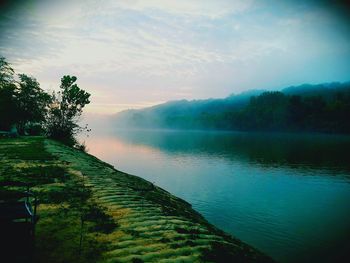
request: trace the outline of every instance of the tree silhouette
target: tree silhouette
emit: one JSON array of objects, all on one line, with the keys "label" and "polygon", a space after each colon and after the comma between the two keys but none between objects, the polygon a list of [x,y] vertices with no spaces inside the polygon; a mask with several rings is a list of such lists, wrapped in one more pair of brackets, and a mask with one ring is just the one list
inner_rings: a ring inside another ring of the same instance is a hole
[{"label": "tree silhouette", "polygon": [[47,121],[47,131],[49,136],[56,139],[60,140],[70,145],[75,145],[77,142],[74,136],[79,132],[86,129],[87,131],[87,127],[82,127],[78,124],[79,118],[85,105],[90,103],[89,98],[90,94],[83,90],[78,87],[76,83],[77,77],[67,75],[62,77],[61,81],[60,90],[59,92],[52,95],[52,102],[49,111]]},{"label": "tree silhouette", "polygon": [[4,57],[0,57],[0,87],[6,86],[6,85],[15,83],[14,82],[14,75],[15,73],[13,69]]},{"label": "tree silhouette", "polygon": [[17,129],[20,134],[24,134],[25,129],[26,125],[32,125],[37,124],[39,125],[45,121],[45,116],[47,112],[49,103],[52,101],[50,95],[40,88],[39,82],[34,78],[28,76],[24,74],[19,74],[19,84],[16,90],[17,116]]},{"label": "tree silhouette", "polygon": [[17,116],[17,111],[15,94],[16,86],[14,80],[14,71],[10,65],[5,59],[4,57],[0,57],[0,130],[7,130],[11,128],[11,126],[15,124]]}]

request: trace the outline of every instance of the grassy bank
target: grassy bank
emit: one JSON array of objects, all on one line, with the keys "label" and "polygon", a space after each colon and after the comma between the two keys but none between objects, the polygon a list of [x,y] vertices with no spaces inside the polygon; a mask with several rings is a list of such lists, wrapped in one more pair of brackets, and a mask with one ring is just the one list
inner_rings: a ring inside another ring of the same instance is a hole
[{"label": "grassy bank", "polygon": [[249,246],[217,229],[210,224],[186,202],[172,195],[160,188],[138,177],[121,172],[92,156],[65,146],[59,143],[39,137],[8,139],[0,139],[0,180],[13,180],[24,181],[32,185],[40,200],[38,211],[41,220],[37,222],[35,256],[37,262],[230,262],[270,262],[270,259]]}]

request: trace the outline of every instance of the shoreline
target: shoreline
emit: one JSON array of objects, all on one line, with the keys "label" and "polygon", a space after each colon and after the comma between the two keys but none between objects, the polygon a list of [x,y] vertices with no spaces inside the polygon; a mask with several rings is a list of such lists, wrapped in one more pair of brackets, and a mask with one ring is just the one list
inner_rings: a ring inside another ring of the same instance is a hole
[{"label": "shoreline", "polygon": [[[165,190],[139,177],[118,171],[111,165],[100,160],[94,156],[68,147],[54,141],[43,138],[35,139],[38,143],[42,143],[45,150],[57,160],[68,172],[82,181],[84,186],[91,191],[91,200],[108,215],[116,226],[107,233],[89,233],[90,230],[86,230],[86,236],[90,235],[98,243],[104,243],[98,262],[235,262],[274,262],[271,258],[252,247],[211,225],[203,216],[193,209],[189,203],[171,194]],[[38,214],[42,214],[38,224],[39,236],[45,236],[45,229],[41,228],[41,221],[45,220],[44,206],[39,205]],[[26,137],[18,139],[26,142]],[[42,165],[40,159],[37,164]]]},{"label": "shoreline", "polygon": [[[190,133],[197,134],[195,133],[222,134],[250,135],[273,136],[293,136],[297,138],[300,137],[311,137],[315,136],[320,137],[327,137],[331,138],[333,137],[346,138],[350,138],[350,133],[334,133],[330,132],[310,131],[269,131],[263,130],[259,131],[243,130],[235,130],[213,129],[190,129],[152,128],[136,128],[118,127],[105,130],[105,129],[101,130],[98,128],[92,126],[94,130],[93,129],[93,134],[97,134],[109,135],[113,134],[117,132],[146,132],[150,133],[154,132],[165,133]],[[82,136],[78,139],[84,142],[84,137]]]}]

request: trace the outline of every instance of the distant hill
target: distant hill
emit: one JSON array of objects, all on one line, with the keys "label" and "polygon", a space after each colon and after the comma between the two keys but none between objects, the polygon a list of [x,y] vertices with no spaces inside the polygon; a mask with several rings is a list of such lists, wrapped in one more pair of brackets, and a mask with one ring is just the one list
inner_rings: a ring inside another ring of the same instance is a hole
[{"label": "distant hill", "polygon": [[117,125],[128,126],[152,126],[163,127],[164,118],[175,116],[185,116],[190,115],[194,118],[204,114],[216,114],[229,111],[235,111],[244,108],[249,103],[251,96],[263,94],[264,90],[254,90],[250,91],[246,91],[236,95],[232,94],[226,98],[220,99],[190,100],[181,100],[171,101],[161,104],[146,108],[126,110],[116,114],[113,119]]},{"label": "distant hill", "polygon": [[247,130],[284,130],[291,131],[308,130],[326,132],[347,132],[350,118],[350,82],[342,83],[335,82],[315,85],[306,84],[288,87],[278,91],[254,90],[248,91],[238,94],[233,94],[223,99],[186,100],[171,101],[151,107],[137,110],[129,110],[121,112],[112,117],[112,121],[116,126],[146,128],[204,129]]},{"label": "distant hill", "polygon": [[297,86],[291,86],[283,89],[280,91],[287,95],[291,95],[312,96],[321,96],[325,98],[330,98],[339,92],[348,92],[350,88],[350,82],[341,83],[337,82],[331,82],[333,83],[316,84],[318,85],[305,84]]}]

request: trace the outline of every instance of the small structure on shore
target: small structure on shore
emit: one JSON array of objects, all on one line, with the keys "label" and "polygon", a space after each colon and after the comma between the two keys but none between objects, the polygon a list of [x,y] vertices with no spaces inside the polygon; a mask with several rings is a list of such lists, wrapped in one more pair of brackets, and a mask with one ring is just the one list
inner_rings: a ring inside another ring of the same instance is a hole
[{"label": "small structure on shore", "polygon": [[18,137],[18,132],[16,126],[13,125],[8,131],[0,131],[0,138],[2,137],[13,138]]},{"label": "small structure on shore", "polygon": [[31,262],[34,243],[35,226],[37,219],[36,211],[37,201],[35,195],[30,190],[28,185],[22,182],[10,181],[2,181],[0,184],[1,189],[0,194],[0,238],[2,246],[4,252],[0,256],[0,262]]}]

